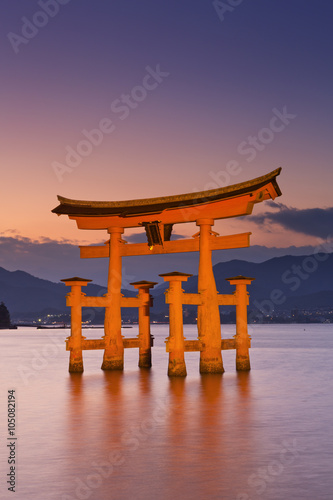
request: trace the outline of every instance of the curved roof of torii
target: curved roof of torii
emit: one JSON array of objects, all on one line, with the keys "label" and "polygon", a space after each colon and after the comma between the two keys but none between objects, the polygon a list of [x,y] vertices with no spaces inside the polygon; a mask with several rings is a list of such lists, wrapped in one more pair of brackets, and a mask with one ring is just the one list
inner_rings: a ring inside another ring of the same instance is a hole
[{"label": "curved roof of torii", "polygon": [[77,221],[78,227],[84,229],[102,229],[112,226],[133,227],[138,226],[145,222],[150,222],[153,216],[166,224],[190,222],[207,217],[217,219],[245,215],[251,213],[254,204],[269,199],[273,199],[282,194],[275,178],[281,173],[281,167],[265,175],[242,183],[216,189],[192,193],[161,197],[120,201],[90,201],[74,200],[58,196],[60,204],[51,211],[59,215],[64,214]]}]

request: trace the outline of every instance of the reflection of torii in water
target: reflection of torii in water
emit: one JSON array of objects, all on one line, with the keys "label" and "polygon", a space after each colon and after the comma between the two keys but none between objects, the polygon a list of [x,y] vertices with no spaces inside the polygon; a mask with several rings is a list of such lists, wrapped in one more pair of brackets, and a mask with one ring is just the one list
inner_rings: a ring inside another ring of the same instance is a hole
[{"label": "reflection of torii in water", "polygon": [[[170,288],[167,297],[175,322],[170,317],[170,335],[167,347],[170,353],[169,375],[185,375],[184,350],[200,350],[200,373],[223,373],[219,304],[234,304],[237,308],[237,323],[235,340],[222,348],[236,348],[236,368],[243,371],[250,368],[248,352],[249,341],[246,325],[246,308],[248,300],[246,286],[252,279],[241,277],[231,278],[231,284],[236,284],[236,293],[230,296],[218,295],[213,274],[211,250],[248,247],[251,232],[227,236],[218,236],[212,229],[215,220],[252,214],[254,204],[282,195],[276,180],[282,169],[278,169],[266,175],[247,182],[208,191],[156,198],[112,202],[72,200],[58,196],[60,204],[51,211],[59,215],[64,214],[75,220],[79,229],[107,230],[111,239],[103,246],[80,246],[81,258],[109,257],[108,291],[105,297],[81,297],[81,286],[90,281],[77,279],[63,280],[73,288],[67,302],[72,308],[72,332],[67,344],[71,352],[70,371],[83,371],[82,349],[105,348],[102,369],[123,369],[123,347],[140,347],[141,366],[150,366],[150,343],[147,339],[147,327],[149,333],[149,289],[156,283],[138,282],[134,286],[139,289],[138,299],[124,298],[121,294],[122,256],[147,255],[199,251],[198,294],[183,294],[179,284],[190,276],[179,273],[169,273],[163,276],[166,281],[170,281]],[[81,338],[81,306],[105,306],[105,335],[102,341],[89,341]],[[139,323],[141,309],[141,325],[139,324],[139,340],[130,345],[121,335],[121,307],[139,307]],[[198,304],[198,341],[185,342],[182,336],[182,318],[179,307],[185,303]],[[173,224],[195,222],[200,230],[192,239],[170,240]],[[121,236],[126,228],[145,227],[148,244],[128,244]]]}]

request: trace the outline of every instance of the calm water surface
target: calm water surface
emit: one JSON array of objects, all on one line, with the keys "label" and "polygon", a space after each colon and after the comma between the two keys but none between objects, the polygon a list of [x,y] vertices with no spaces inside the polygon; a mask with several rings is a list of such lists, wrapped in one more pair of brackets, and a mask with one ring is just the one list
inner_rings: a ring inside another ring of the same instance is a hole
[{"label": "calm water surface", "polygon": [[[1,402],[0,497],[6,499],[62,500],[85,499],[103,500],[186,499],[284,500],[295,499],[333,500],[333,449],[332,444],[333,386],[332,377],[333,325],[259,325],[251,329],[252,342],[251,357],[252,371],[248,374],[236,374],[234,351],[223,351],[225,371],[223,375],[200,376],[198,372],[199,353],[186,353],[187,379],[169,379],[166,374],[168,361],[164,340],[168,334],[168,326],[153,324],[152,331],[155,338],[152,370],[141,370],[137,367],[138,349],[128,349],[125,353],[125,369],[123,373],[104,372],[100,369],[103,351],[88,351],[84,353],[84,375],[68,374],[68,355],[63,342],[69,331],[24,329],[0,332],[1,358]],[[16,494],[7,490],[7,392],[16,389],[17,407],[17,477]],[[187,339],[196,338],[196,326],[185,326],[185,335]],[[85,330],[86,338],[99,338],[102,334],[101,329]],[[234,325],[222,327],[224,339],[234,335]],[[125,336],[136,336],[137,328],[122,330]]]}]

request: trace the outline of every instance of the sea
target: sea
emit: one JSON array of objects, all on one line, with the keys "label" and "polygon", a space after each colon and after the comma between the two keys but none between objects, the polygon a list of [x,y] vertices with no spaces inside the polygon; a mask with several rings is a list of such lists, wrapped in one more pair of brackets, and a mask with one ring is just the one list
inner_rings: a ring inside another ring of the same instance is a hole
[{"label": "sea", "polygon": [[[69,355],[64,342],[70,331],[63,329],[41,330],[26,327],[0,331],[1,371],[0,423],[1,427],[0,462],[0,498],[21,500],[133,500],[190,500],[195,499],[258,500],[333,500],[333,324],[254,325],[249,328],[252,339],[250,372],[238,373],[235,369],[235,350],[223,351],[225,373],[221,375],[199,375],[199,352],[185,353],[187,378],[171,378],[167,377],[168,355],[165,350],[165,340],[168,335],[168,325],[152,324],[154,346],[152,350],[153,367],[149,370],[138,368],[138,349],[126,349],[124,372],[107,372],[101,370],[103,350],[84,351],[84,374],[68,374]],[[196,325],[184,325],[184,334],[187,339],[196,339]],[[103,329],[84,329],[85,338],[101,338]],[[231,338],[235,332],[235,325],[226,325],[222,327],[222,338]],[[139,333],[136,325],[123,331],[124,337],[134,337]]]}]

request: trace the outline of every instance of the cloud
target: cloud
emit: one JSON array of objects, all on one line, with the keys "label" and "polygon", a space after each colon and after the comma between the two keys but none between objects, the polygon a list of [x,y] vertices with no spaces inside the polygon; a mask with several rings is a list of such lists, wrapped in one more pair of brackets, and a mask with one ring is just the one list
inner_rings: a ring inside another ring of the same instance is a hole
[{"label": "cloud", "polygon": [[[79,249],[76,242],[60,241],[47,239],[43,240],[33,240],[22,236],[16,237],[0,237],[0,266],[10,271],[21,270],[40,278],[57,282],[61,279],[77,276],[93,280],[94,284],[106,286],[108,273],[108,258],[80,259]],[[199,257],[198,252],[189,252],[163,255],[124,257],[122,270],[123,276],[123,287],[133,290],[131,282],[145,279],[160,283],[164,281],[158,274],[174,271],[179,271],[194,274],[198,272]],[[309,255],[315,252],[316,248],[312,246],[303,247],[271,248],[254,245],[253,247],[228,250],[218,250],[213,252],[213,264],[237,259],[255,262],[262,262],[271,258],[284,255]],[[328,240],[326,245],[323,245],[322,251],[332,252],[333,240]]]},{"label": "cloud", "polygon": [[[91,278],[90,273],[94,273],[94,282],[98,284],[104,284],[107,273],[107,259],[80,259],[79,249],[75,242],[60,241],[43,238],[40,240],[36,240],[21,236],[16,237],[8,236],[0,236],[0,266],[10,271],[21,270],[25,271],[37,277],[57,282],[61,279],[75,275],[87,278]],[[96,277],[99,281],[95,281]]]},{"label": "cloud", "polygon": [[14,229],[7,229],[5,230],[1,232],[0,231],[0,236],[14,235],[16,236],[20,234],[18,230]]},{"label": "cloud", "polygon": [[333,233],[333,207],[326,208],[320,209],[322,208],[299,209],[280,204],[271,201],[268,205],[276,211],[266,213],[259,215],[253,215],[250,220],[258,224],[266,226],[273,223],[277,223],[286,229],[311,236],[319,237],[324,239]]}]

